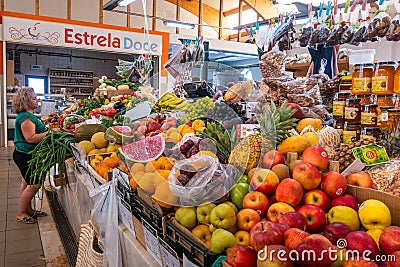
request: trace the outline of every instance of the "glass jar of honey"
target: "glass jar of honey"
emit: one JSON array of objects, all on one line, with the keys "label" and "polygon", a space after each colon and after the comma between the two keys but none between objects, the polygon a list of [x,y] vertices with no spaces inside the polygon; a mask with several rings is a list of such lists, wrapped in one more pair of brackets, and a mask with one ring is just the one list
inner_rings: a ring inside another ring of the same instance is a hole
[{"label": "glass jar of honey", "polygon": [[388,112],[388,116],[387,127],[392,130],[396,129],[398,127],[400,116],[400,109],[389,109]]},{"label": "glass jar of honey", "polygon": [[356,64],[355,66],[355,70],[352,77],[352,94],[366,94],[371,92],[372,82],[372,78],[374,70],[374,64]]},{"label": "glass jar of honey", "polygon": [[361,94],[363,95],[359,94],[361,95],[355,95],[355,97],[361,99],[360,105],[361,103],[361,105],[368,104],[372,104],[376,102],[374,102],[375,100],[375,96],[377,95],[365,94],[367,95]]},{"label": "glass jar of honey", "polygon": [[394,85],[395,65],[396,66],[395,62],[381,62],[376,64],[372,79],[372,87],[371,92],[375,94],[391,94],[393,93]]},{"label": "glass jar of honey", "polygon": [[361,131],[360,139],[363,140],[368,140],[379,141],[380,139],[380,128],[378,127],[364,127],[366,128],[362,128]]},{"label": "glass jar of honey", "polygon": [[352,76],[342,76],[341,79],[339,86],[339,91],[342,92],[351,93],[352,89]]},{"label": "glass jar of honey", "polygon": [[377,104],[368,104],[364,105],[361,105],[361,126],[364,127],[369,127],[376,126],[377,124]]},{"label": "glass jar of honey", "polygon": [[390,109],[394,109],[394,106],[384,106],[380,107],[380,109],[381,113],[380,114],[380,125],[381,129],[386,129],[388,128],[389,112]]},{"label": "glass jar of honey", "polygon": [[341,140],[342,140],[343,133],[344,127],[344,121],[338,120],[339,121],[335,120],[334,120],[333,124],[333,128],[337,131],[340,136]]},{"label": "glass jar of honey", "polygon": [[357,122],[359,123],[361,119],[361,104],[360,106],[361,99],[355,98],[348,98],[347,100],[346,98],[345,111],[345,121],[348,122]]},{"label": "glass jar of honey", "polygon": [[399,60],[397,69],[394,75],[394,93],[399,94],[400,94],[400,62]]},{"label": "glass jar of honey", "polygon": [[333,102],[333,118],[336,120],[344,120],[345,109],[346,99],[350,97],[350,93],[344,92],[338,92],[337,94],[336,92]]},{"label": "glass jar of honey", "polygon": [[360,139],[361,131],[361,124],[359,123],[350,122],[346,122],[344,123],[343,138],[343,143],[346,144],[350,144]]},{"label": "glass jar of honey", "polygon": [[375,100],[374,99],[374,103],[378,105],[377,110],[378,118],[377,122],[377,126],[380,126],[381,124],[381,109],[379,108],[386,106],[394,106],[393,97],[393,95],[374,95],[372,96]]}]

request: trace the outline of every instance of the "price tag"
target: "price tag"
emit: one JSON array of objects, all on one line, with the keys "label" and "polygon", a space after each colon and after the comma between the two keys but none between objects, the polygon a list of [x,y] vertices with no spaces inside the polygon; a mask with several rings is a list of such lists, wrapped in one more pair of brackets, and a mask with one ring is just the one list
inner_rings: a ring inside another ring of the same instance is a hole
[{"label": "price tag", "polygon": [[180,262],[177,254],[165,241],[160,238],[159,237],[159,241],[161,253],[163,264],[164,267],[180,267]]},{"label": "price tag", "polygon": [[356,147],[358,148],[353,148],[353,155],[357,158],[361,160],[366,166],[371,166],[379,164],[388,163],[390,160],[388,155],[384,147],[375,145],[366,145],[368,146]]},{"label": "price tag", "polygon": [[258,124],[238,124],[240,125],[236,125],[236,130],[237,136],[239,139],[247,137],[248,135],[255,134],[259,133],[260,125]]},{"label": "price tag", "polygon": [[135,230],[133,222],[131,208],[129,204],[122,198],[119,197],[118,206],[118,213],[119,219],[132,234],[136,237],[135,232]]},{"label": "price tag", "polygon": [[146,248],[149,253],[157,262],[161,267],[162,265],[161,256],[158,239],[157,230],[152,227],[149,223],[142,219],[142,221],[144,236],[145,240]]}]

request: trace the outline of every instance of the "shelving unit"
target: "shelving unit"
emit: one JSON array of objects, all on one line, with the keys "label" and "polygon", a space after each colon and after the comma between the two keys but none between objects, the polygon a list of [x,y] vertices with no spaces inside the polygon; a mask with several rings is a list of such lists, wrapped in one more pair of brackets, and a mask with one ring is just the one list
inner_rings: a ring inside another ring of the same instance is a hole
[{"label": "shelving unit", "polygon": [[[302,63],[286,64],[285,69],[286,67],[286,71],[290,71],[294,73],[294,77],[305,77],[307,73],[310,63],[306,62],[308,63]],[[338,60],[338,64],[339,72],[343,70],[349,70],[349,63],[348,58],[344,58],[346,59],[340,59]]]},{"label": "shelving unit", "polygon": [[[93,94],[94,92],[93,76],[94,76],[92,71],[77,70],[69,69],[57,69],[49,68],[50,94],[65,94],[66,97],[85,98]],[[65,90],[62,89],[65,88]]]}]

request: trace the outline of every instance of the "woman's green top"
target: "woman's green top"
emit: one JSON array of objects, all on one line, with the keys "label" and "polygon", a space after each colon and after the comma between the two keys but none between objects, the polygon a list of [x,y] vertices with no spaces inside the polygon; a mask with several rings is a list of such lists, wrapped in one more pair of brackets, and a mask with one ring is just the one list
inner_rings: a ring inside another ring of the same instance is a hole
[{"label": "woman's green top", "polygon": [[39,119],[33,114],[29,112],[24,111],[17,114],[16,120],[15,122],[14,137],[14,141],[15,149],[19,152],[23,153],[27,153],[31,151],[36,147],[37,143],[28,143],[23,135],[22,131],[21,130],[21,125],[25,120],[29,118],[35,125],[35,132],[36,134],[44,132],[46,129],[46,127],[43,122]]}]

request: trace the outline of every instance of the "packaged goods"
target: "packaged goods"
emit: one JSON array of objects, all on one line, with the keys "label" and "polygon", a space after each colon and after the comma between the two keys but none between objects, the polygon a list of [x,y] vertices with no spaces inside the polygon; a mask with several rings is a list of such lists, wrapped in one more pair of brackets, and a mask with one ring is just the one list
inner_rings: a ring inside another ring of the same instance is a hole
[{"label": "packaged goods", "polygon": [[372,127],[377,125],[377,104],[364,104],[366,105],[361,105],[361,126],[364,127]]},{"label": "packaged goods", "polygon": [[346,122],[352,122],[359,123],[361,119],[361,106],[360,104],[361,100],[357,98],[349,98],[347,99],[346,100],[345,109],[345,113],[344,117]]},{"label": "packaged goods", "polygon": [[284,65],[284,55],[282,52],[276,51],[272,51],[264,54],[263,54],[259,63],[260,68],[262,75],[263,78],[278,78],[282,76],[282,72]]},{"label": "packaged goods", "polygon": [[352,94],[364,94],[369,93],[371,92],[372,82],[372,78],[373,74],[374,66],[373,64],[356,64],[355,66],[355,70],[352,77]]},{"label": "packaged goods", "polygon": [[381,62],[376,64],[375,70],[373,74],[372,81],[372,87],[371,92],[374,94],[391,94],[393,93],[394,85],[395,65],[396,66],[395,62]]}]

